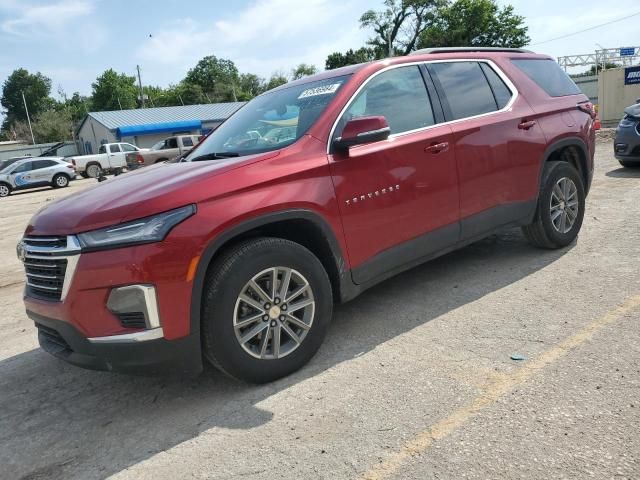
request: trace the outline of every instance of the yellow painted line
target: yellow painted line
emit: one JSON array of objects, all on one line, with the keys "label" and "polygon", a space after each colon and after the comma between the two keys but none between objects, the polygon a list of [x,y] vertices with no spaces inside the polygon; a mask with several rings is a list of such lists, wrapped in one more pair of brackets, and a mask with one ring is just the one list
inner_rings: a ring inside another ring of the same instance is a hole
[{"label": "yellow painted line", "polygon": [[482,410],[493,404],[501,397],[521,384],[542,369],[558,360],[572,350],[590,339],[595,333],[634,310],[640,306],[640,294],[628,298],[625,302],[598,319],[590,323],[576,333],[541,354],[512,373],[499,375],[487,386],[485,391],[469,404],[455,411],[429,428],[421,432],[410,441],[400,450],[392,454],[360,477],[367,480],[380,480],[389,477],[395,473],[414,456],[424,452],[436,441],[448,436]]}]

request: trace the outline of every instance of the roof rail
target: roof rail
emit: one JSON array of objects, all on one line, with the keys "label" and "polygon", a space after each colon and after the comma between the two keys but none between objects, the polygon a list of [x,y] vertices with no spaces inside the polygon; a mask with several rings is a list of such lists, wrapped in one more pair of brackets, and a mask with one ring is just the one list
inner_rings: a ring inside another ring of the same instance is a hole
[{"label": "roof rail", "polygon": [[438,47],[436,48],[429,48],[419,49],[409,54],[411,55],[430,54],[449,53],[476,52],[500,52],[523,53],[535,53],[527,49],[515,48],[491,47]]}]

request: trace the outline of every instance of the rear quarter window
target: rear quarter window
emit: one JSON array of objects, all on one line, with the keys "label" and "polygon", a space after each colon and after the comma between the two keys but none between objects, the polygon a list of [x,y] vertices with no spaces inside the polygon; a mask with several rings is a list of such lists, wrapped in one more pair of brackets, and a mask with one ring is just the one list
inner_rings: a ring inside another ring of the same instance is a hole
[{"label": "rear quarter window", "polygon": [[522,71],[547,93],[550,97],[559,97],[580,94],[580,90],[576,85],[555,61],[548,59],[511,59],[512,63]]}]

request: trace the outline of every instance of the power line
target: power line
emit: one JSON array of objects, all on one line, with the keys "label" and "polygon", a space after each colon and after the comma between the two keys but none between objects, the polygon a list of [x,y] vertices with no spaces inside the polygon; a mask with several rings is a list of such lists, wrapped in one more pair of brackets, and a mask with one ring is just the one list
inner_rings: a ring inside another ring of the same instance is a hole
[{"label": "power line", "polygon": [[567,34],[540,42],[535,43],[530,45],[531,46],[541,45],[542,44],[565,38],[595,29],[634,17],[640,15],[640,10],[639,12],[633,13],[624,17],[620,18],[581,30],[571,33]]}]

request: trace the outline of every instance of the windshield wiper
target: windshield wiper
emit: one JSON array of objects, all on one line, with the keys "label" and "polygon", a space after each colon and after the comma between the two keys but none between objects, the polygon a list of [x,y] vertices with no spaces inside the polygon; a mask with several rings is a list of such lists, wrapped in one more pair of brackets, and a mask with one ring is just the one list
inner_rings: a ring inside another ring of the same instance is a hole
[{"label": "windshield wiper", "polygon": [[240,157],[240,154],[236,152],[211,152],[213,153],[202,154],[204,155],[197,156],[191,160],[191,162],[208,160],[217,159],[221,159],[233,157]]}]

